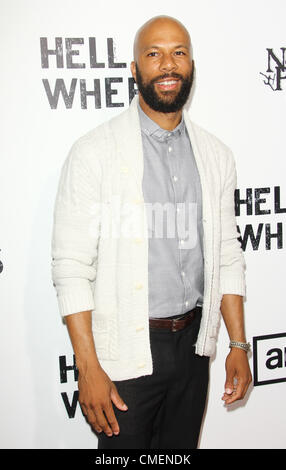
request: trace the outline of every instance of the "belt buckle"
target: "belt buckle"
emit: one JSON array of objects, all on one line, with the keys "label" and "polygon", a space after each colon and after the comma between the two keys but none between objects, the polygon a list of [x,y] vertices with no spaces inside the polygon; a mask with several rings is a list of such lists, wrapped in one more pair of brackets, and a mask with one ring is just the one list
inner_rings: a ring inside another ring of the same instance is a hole
[{"label": "belt buckle", "polygon": [[178,331],[176,323],[178,323],[179,319],[175,319],[173,320],[172,321],[172,326],[171,331],[174,332]]}]

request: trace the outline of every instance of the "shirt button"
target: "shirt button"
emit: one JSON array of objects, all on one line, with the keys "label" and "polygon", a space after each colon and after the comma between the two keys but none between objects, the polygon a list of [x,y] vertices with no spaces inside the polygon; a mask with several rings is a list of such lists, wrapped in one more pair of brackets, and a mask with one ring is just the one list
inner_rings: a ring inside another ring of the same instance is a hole
[{"label": "shirt button", "polygon": [[138,368],[142,368],[147,364],[145,362],[142,362],[138,363]]},{"label": "shirt button", "polygon": [[181,271],[181,275],[184,276],[185,276],[185,272],[183,271]]},{"label": "shirt button", "polygon": [[189,301],[186,301],[185,304],[187,307],[189,305]]},{"label": "shirt button", "polygon": [[144,326],[140,325],[136,327],[136,332],[140,332],[140,331],[144,330]]},{"label": "shirt button", "polygon": [[128,167],[126,166],[121,166],[120,170],[121,170],[122,173],[128,173]]},{"label": "shirt button", "polygon": [[177,181],[178,179],[178,177],[177,176],[173,176],[174,181]]},{"label": "shirt button", "polygon": [[135,238],[134,241],[137,245],[138,244],[142,243],[143,239],[142,241],[142,238]]},{"label": "shirt button", "polygon": [[138,289],[142,289],[143,285],[142,283],[136,283],[135,285],[135,289],[140,290]]},{"label": "shirt button", "polygon": [[170,152],[172,151],[172,147],[170,145],[168,148],[169,153]]}]

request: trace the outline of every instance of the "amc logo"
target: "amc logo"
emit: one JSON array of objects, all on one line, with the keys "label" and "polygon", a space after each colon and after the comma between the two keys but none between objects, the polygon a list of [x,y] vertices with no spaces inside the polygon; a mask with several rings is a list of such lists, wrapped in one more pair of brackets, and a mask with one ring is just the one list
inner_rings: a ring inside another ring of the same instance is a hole
[{"label": "amc logo", "polygon": [[286,333],[282,333],[276,334],[261,336],[253,337],[253,370],[254,386],[277,383],[286,381]]}]

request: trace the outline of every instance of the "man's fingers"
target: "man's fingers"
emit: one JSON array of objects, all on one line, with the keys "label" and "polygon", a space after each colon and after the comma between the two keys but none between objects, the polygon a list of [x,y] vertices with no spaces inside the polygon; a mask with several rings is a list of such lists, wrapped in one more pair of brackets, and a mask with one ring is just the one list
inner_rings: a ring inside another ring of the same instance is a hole
[{"label": "man's fingers", "polygon": [[85,414],[88,421],[92,427],[93,428],[99,433],[103,432],[102,431],[102,428],[98,423],[95,415],[92,409],[90,407],[84,415]]},{"label": "man's fingers", "polygon": [[225,401],[225,404],[230,404],[234,402],[243,398],[243,391],[242,393],[243,388],[242,385],[238,385],[238,384],[232,387],[232,392],[230,393],[225,393],[222,399]]},{"label": "man's fingers", "polygon": [[83,411],[83,412],[87,419],[87,420],[92,427],[93,428],[99,433],[103,431],[108,435],[112,435],[112,432],[110,427],[100,406],[96,407],[92,405],[89,406],[81,404]]},{"label": "man's fingers", "polygon": [[98,406],[99,407],[94,408],[93,411],[95,415],[97,424],[105,433],[108,436],[112,436],[112,431],[106,418],[102,408]]},{"label": "man's fingers", "polygon": [[225,404],[230,404],[238,400],[243,399],[247,391],[248,387],[252,380],[251,372],[249,366],[247,358],[245,352],[239,349],[233,348],[227,357],[226,362],[226,371],[225,392],[222,398],[225,402]]},{"label": "man's fingers", "polygon": [[[114,411],[113,402],[121,411],[126,411],[128,408],[118,393],[115,385],[105,374],[101,383],[99,383],[97,394],[83,387],[84,393],[82,392],[79,399],[83,414],[85,415],[88,421],[94,429],[98,432],[104,431],[107,436],[111,436],[114,434],[119,434],[119,426]],[[82,383],[86,388],[86,382]]]},{"label": "man's fingers", "polygon": [[229,374],[228,373],[226,377],[225,388],[225,394],[230,395],[232,394],[235,386],[234,383],[234,376]]},{"label": "man's fingers", "polygon": [[94,414],[96,418],[97,425],[104,431],[107,436],[111,436],[114,434],[119,434],[120,429],[115,415],[111,401],[109,400],[100,407],[99,406],[93,409]]},{"label": "man's fingers", "polygon": [[88,411],[86,406],[84,405],[86,404],[81,403],[80,404],[82,411],[83,415],[87,416]]},{"label": "man's fingers", "polygon": [[237,380],[235,384],[232,384],[229,382],[226,383],[225,392],[222,398],[225,402],[225,404],[230,404],[238,400],[239,400],[243,399],[247,391],[249,384],[251,380],[247,378],[243,378],[245,379],[241,379]]},{"label": "man's fingers", "polygon": [[119,426],[116,418],[114,412],[111,401],[105,408],[104,410],[106,418],[113,433],[115,434],[119,434]]},{"label": "man's fingers", "polygon": [[120,396],[114,383],[113,383],[111,388],[111,392],[110,396],[112,401],[115,405],[118,408],[123,411],[126,411],[128,408],[124,401],[123,400]]}]

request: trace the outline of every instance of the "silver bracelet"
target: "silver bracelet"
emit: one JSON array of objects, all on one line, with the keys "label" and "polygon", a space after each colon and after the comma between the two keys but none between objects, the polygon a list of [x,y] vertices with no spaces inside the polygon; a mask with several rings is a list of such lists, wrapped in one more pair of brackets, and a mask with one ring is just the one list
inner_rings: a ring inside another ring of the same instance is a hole
[{"label": "silver bracelet", "polygon": [[242,349],[246,352],[248,352],[250,349],[250,344],[249,342],[247,343],[235,341],[230,341],[229,346],[230,348],[234,347]]}]

